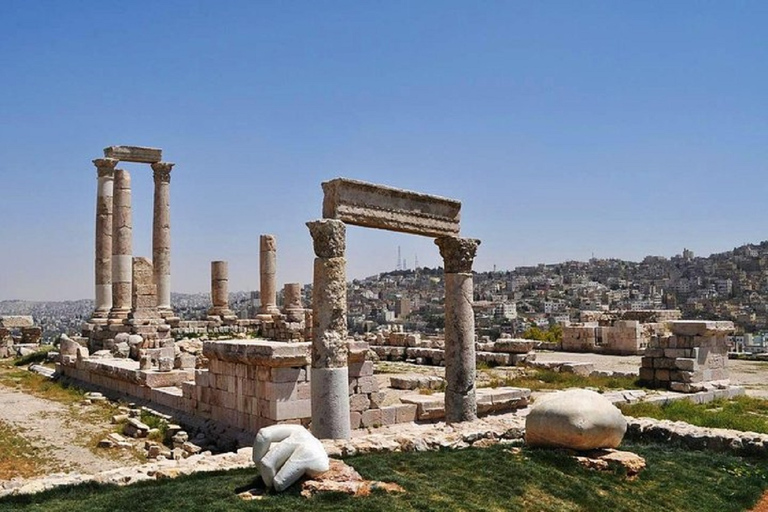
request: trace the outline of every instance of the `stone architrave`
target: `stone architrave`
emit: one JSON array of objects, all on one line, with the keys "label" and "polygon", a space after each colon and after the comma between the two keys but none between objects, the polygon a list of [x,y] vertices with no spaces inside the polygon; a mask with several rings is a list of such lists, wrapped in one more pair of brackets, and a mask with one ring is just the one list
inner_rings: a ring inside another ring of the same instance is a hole
[{"label": "stone architrave", "polygon": [[211,293],[212,307],[209,311],[208,315],[215,316],[228,317],[234,314],[229,308],[228,299],[228,262],[224,261],[213,261],[211,264]]},{"label": "stone architrave", "polygon": [[289,321],[295,322],[304,320],[304,309],[301,296],[301,283],[285,283],[283,293],[284,298],[283,313],[287,316]]},{"label": "stone architrave", "polygon": [[123,319],[128,317],[132,307],[132,218],[131,195],[131,177],[127,170],[116,169],[114,175],[114,189],[112,235],[112,308],[108,318]]},{"label": "stone architrave", "polygon": [[268,234],[260,235],[260,305],[259,314],[266,315],[278,314],[279,310],[276,303],[276,239],[274,235]]},{"label": "stone architrave", "polygon": [[154,184],[153,231],[152,236],[153,280],[157,290],[157,308],[163,317],[172,316],[170,280],[171,276],[170,267],[171,238],[170,231],[170,190],[171,170],[175,164],[168,162],[156,162],[151,164],[153,170]]},{"label": "stone architrave", "polygon": [[113,196],[114,170],[118,160],[108,158],[92,160],[96,167],[98,176],[95,229],[95,307],[92,318],[106,319],[112,307],[112,250]]},{"label": "stone architrave", "polygon": [[446,378],[445,404],[446,422],[450,423],[471,421],[477,418],[477,411],[475,377],[476,369],[475,340],[475,325],[473,307],[473,284],[472,265],[480,240],[455,237],[442,237],[435,240],[444,261],[445,293],[445,356]]},{"label": "stone architrave", "polygon": [[337,219],[349,224],[434,237],[459,236],[461,201],[344,178],[338,178],[321,184],[324,191],[323,218]]},{"label": "stone architrave", "polygon": [[103,149],[105,158],[115,159],[126,162],[149,163],[155,163],[162,161],[162,150],[158,148],[154,148],[137,146],[111,146]]},{"label": "stone architrave", "polygon": [[314,266],[312,308],[313,312],[311,382],[312,434],[321,439],[348,439],[351,434],[348,371],[347,321],[345,238],[345,224],[338,220],[325,219],[307,223],[313,242],[315,255]]}]

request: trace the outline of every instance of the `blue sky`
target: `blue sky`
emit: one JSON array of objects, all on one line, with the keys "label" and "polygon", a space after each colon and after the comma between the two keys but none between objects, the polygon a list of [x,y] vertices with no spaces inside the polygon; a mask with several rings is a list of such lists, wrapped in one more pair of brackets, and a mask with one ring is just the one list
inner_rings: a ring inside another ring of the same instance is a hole
[{"label": "blue sky", "polygon": [[[0,299],[70,299],[92,297],[96,172],[91,162],[108,145],[146,145],[164,148],[164,158],[177,164],[171,176],[173,291],[208,291],[210,260],[230,261],[230,290],[258,289],[258,237],[265,232],[278,236],[278,283],[311,281],[312,244],[305,223],[321,216],[321,182],[341,175],[462,200],[462,234],[482,239],[474,268],[484,270],[597,256],[638,260],[647,254],[672,256],[686,247],[704,255],[768,238],[763,204],[768,190],[768,2],[459,2],[447,1],[211,2],[2,1],[0,11]],[[394,269],[400,245],[408,265],[439,266],[439,254],[431,239],[352,227],[348,231],[348,274],[351,279]],[[152,179],[149,167],[126,163],[134,179],[134,254],[151,256]]]}]

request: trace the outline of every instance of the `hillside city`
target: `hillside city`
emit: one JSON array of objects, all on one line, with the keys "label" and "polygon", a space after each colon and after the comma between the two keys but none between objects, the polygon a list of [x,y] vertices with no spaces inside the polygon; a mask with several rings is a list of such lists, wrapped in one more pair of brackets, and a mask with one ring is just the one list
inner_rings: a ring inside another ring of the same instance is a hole
[{"label": "hillside city", "polygon": [[[768,329],[768,240],[757,244],[747,244],[726,252],[700,257],[686,249],[672,257],[647,256],[640,262],[611,259],[594,259],[584,262],[572,261],[517,268],[513,270],[475,273],[475,305],[477,333],[495,339],[502,333],[520,335],[532,326],[543,328],[577,322],[581,311],[622,310],[680,309],[684,319],[708,319],[731,320],[736,324],[738,333],[749,333],[762,340],[762,332]],[[395,324],[410,332],[439,333],[443,326],[443,269],[417,268],[396,270],[352,281],[348,285],[349,329],[356,333],[376,330],[379,326]],[[40,302],[13,300],[0,301],[0,315],[31,315],[43,329],[43,340],[53,340],[62,333],[77,334],[93,309],[93,301],[84,299],[64,302]],[[187,294],[173,293],[172,298],[174,308],[182,319],[204,319],[211,302],[209,293]],[[230,306],[240,318],[252,317],[259,300],[259,292],[236,292],[230,294]],[[304,287],[305,306],[310,306],[311,284]]]}]

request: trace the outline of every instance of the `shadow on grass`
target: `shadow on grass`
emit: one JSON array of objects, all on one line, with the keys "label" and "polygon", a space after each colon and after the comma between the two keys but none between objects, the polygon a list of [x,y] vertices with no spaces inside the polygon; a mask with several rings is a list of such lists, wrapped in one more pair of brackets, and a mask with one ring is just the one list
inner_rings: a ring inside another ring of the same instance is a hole
[{"label": "shadow on grass", "polygon": [[513,450],[502,445],[485,449],[447,450],[438,452],[381,454],[352,457],[345,460],[366,478],[399,483],[407,493],[389,495],[379,492],[359,498],[338,494],[321,495],[309,500],[300,497],[298,484],[281,494],[267,492],[257,500],[246,502],[237,497],[236,493],[255,488],[264,490],[254,468],[222,472],[198,474],[167,481],[141,483],[126,487],[89,484],[53,490],[30,496],[0,498],[0,510],[93,511],[140,509],[150,511],[203,511],[246,510],[299,512],[314,511],[465,510],[469,511],[520,510],[542,511],[663,509],[667,511],[743,511],[755,503],[767,486],[768,461],[747,459],[729,455],[689,451],[660,445],[628,444],[625,448],[646,457],[649,467],[635,480],[627,480],[622,471],[599,472],[582,468],[563,452],[538,449]]}]

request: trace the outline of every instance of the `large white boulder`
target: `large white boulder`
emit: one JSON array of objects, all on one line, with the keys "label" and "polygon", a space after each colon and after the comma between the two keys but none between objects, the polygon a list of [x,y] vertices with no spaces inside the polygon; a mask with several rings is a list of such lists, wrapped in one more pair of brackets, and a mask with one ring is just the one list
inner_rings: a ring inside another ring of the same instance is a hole
[{"label": "large white boulder", "polygon": [[558,447],[579,450],[587,450],[601,448],[615,448],[619,446],[627,428],[627,423],[621,412],[611,402],[596,392],[580,389],[575,389],[555,393],[539,399],[526,418],[526,443],[532,446]]}]

